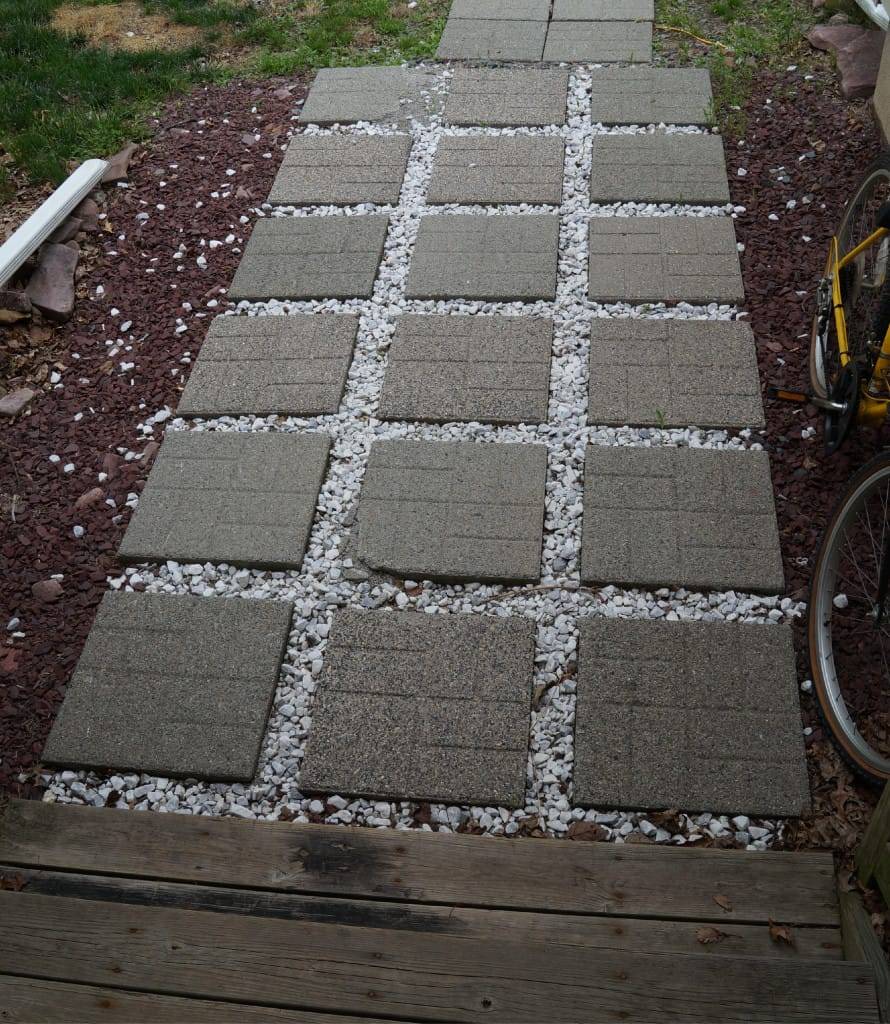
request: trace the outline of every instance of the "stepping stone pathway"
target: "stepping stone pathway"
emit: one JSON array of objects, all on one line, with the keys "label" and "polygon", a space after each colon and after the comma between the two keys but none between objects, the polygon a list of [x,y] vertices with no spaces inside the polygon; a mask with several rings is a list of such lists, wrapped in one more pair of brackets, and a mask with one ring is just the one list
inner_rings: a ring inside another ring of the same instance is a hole
[{"label": "stepping stone pathway", "polygon": [[593,122],[605,125],[644,125],[655,124],[708,125],[713,123],[713,99],[709,74],[705,69],[632,67],[594,69],[591,73],[592,88],[591,113]]},{"label": "stepping stone pathway", "polygon": [[482,138],[456,137],[442,139],[437,150],[432,176],[427,192],[427,202],[431,204],[501,204],[526,203],[559,205],[562,197],[565,145],[559,138],[522,137]]},{"label": "stepping stone pathway", "polygon": [[358,317],[326,314],[271,317],[221,316],[213,321],[178,406],[179,415],[205,417],[273,414],[307,416],[336,413],[344,392],[358,327]]},{"label": "stepping stone pathway", "polygon": [[327,465],[331,439],[325,434],[198,432],[174,432],[167,435],[148,478],[137,509],[120,546],[119,556],[126,561],[164,561],[170,559],[187,563],[217,562],[267,569],[299,568],[304,556],[318,495]]},{"label": "stepping stone pathway", "polygon": [[449,124],[458,126],[505,127],[537,127],[565,124],[567,115],[568,72],[546,69],[493,69],[456,67],[444,106],[444,117]]},{"label": "stepping stone pathway", "polygon": [[299,117],[300,123],[324,125],[364,122],[407,125],[412,121],[420,122],[427,121],[438,109],[437,95],[434,88],[437,80],[433,72],[413,68],[391,67],[362,67],[358,68],[326,68],[317,72],[311,89]]},{"label": "stepping stone pathway", "polygon": [[78,767],[132,770],[164,776],[185,776],[215,780],[248,781],[253,777],[288,637],[292,611],[290,602],[131,593],[105,594],[42,757],[48,762]]},{"label": "stepping stone pathway", "polygon": [[534,658],[535,626],[533,620],[472,615],[427,615],[414,612],[358,612],[350,610],[336,613],[313,714],[313,725],[301,775],[302,784],[308,792],[355,793],[382,798],[413,799],[512,807],[523,803]]},{"label": "stepping stone pathway", "polygon": [[578,666],[574,798],[583,805],[653,808],[675,807],[733,813],[743,806],[749,813],[770,816],[798,816],[809,811],[810,801],[801,730],[794,653],[790,627],[691,622],[655,622],[590,618],[581,621]]},{"label": "stepping stone pathway", "polygon": [[538,21],[522,21],[470,19],[456,19],[451,17],[446,24],[437,51],[437,56],[442,59],[460,58],[533,62],[542,60],[547,32],[547,23]]},{"label": "stepping stone pathway", "polygon": [[618,21],[596,22],[559,21],[552,23],[547,34],[543,55],[543,61],[562,62],[584,61],[602,63],[621,62],[648,63],[652,56],[652,23]]},{"label": "stepping stone pathway", "polygon": [[654,0],[553,0],[552,21],[645,21],[652,22],[655,16],[654,9]]}]

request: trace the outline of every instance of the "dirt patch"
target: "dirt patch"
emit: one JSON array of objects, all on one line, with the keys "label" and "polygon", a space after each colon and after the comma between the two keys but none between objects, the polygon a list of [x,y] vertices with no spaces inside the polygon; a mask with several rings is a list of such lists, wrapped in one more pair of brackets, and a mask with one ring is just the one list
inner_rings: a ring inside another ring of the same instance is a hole
[{"label": "dirt patch", "polygon": [[161,14],[147,14],[140,5],[132,0],[124,0],[120,3],[88,6],[65,5],[58,8],[53,14],[52,27],[67,34],[85,36],[92,45],[133,52],[152,50],[173,50],[186,49],[202,42],[203,34],[199,27],[174,24]]}]

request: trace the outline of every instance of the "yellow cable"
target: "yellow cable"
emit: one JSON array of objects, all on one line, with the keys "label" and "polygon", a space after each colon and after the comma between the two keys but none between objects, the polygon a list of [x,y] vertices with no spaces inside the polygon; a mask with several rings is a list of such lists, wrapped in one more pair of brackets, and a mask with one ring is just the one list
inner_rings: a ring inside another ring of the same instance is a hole
[{"label": "yellow cable", "polygon": [[732,51],[731,47],[718,41],[705,39],[687,30],[679,28],[656,23],[655,28],[664,31],[677,33],[685,35],[705,45],[718,47],[726,51]]}]

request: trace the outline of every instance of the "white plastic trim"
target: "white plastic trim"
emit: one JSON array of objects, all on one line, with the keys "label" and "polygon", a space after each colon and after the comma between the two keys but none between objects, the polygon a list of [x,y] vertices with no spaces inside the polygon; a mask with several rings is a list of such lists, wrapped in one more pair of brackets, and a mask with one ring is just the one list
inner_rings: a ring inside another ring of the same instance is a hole
[{"label": "white plastic trim", "polygon": [[868,17],[882,29],[887,30],[890,23],[890,15],[884,6],[882,0],[856,0],[859,7],[866,13]]},{"label": "white plastic trim", "polygon": [[0,286],[6,283],[31,254],[43,243],[98,183],[108,165],[105,160],[92,159],[86,161],[75,171],[53,193],[10,237],[0,248]]}]

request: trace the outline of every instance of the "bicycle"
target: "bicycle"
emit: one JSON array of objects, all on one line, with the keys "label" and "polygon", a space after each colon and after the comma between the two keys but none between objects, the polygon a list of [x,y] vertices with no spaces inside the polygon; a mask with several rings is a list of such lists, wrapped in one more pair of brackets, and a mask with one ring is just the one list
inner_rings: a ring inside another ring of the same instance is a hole
[{"label": "bicycle", "polygon": [[[847,761],[863,776],[881,782],[890,778],[890,586],[890,450],[871,458],[851,479],[833,509],[821,541],[812,577],[808,616],[808,639],[812,676],[820,710]],[[890,154],[884,154],[872,164],[846,209],[829,249],[825,272],[818,287],[809,354],[810,394],[770,388],[773,397],[814,404],[824,412],[826,450],[835,453],[856,425],[881,426],[890,410]]]}]

